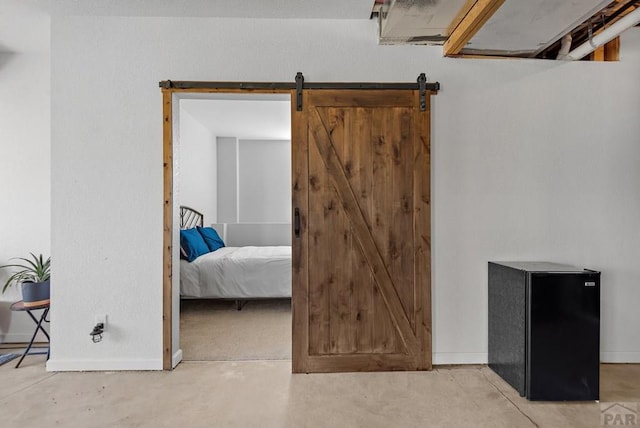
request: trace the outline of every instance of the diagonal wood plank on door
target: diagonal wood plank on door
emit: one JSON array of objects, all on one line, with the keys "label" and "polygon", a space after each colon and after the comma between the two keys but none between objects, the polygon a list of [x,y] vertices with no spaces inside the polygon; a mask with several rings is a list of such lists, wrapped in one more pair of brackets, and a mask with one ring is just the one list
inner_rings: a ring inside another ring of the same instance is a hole
[{"label": "diagonal wood plank on door", "polygon": [[380,252],[377,247],[366,220],[351,186],[347,175],[337,153],[330,134],[319,112],[314,109],[309,114],[309,128],[327,171],[335,185],[335,189],[340,197],[344,211],[350,222],[351,226],[367,262],[393,322],[402,341],[407,354],[416,355],[420,353],[420,345],[412,328],[411,323],[406,314],[391,277]]}]

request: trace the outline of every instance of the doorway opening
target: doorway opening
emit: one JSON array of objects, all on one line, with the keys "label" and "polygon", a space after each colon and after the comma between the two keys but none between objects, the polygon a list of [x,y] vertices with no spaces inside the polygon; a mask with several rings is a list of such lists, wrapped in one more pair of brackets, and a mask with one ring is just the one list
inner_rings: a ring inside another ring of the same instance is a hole
[{"label": "doorway opening", "polygon": [[[173,144],[174,166],[174,205],[180,205],[180,215],[198,213],[201,224],[195,228],[198,232],[217,233],[221,243],[205,254],[187,262],[182,255],[173,269],[173,277],[179,277],[179,304],[173,307],[178,310],[179,327],[173,336],[179,357],[184,361],[249,360],[285,360],[291,358],[291,100],[290,94],[214,93],[181,95],[174,106]],[[179,239],[174,236],[173,247],[181,248]],[[181,229],[191,229],[190,225],[180,223]]]}]

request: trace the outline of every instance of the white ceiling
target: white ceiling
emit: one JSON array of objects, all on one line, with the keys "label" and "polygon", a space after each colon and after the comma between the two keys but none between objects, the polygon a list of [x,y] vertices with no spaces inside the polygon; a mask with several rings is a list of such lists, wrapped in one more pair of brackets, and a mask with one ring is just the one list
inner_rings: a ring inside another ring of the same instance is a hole
[{"label": "white ceiling", "polygon": [[374,0],[187,0],[82,0],[52,0],[52,13],[79,15],[130,16],[170,16],[203,17],[260,18],[287,19],[369,19]]},{"label": "white ceiling", "polygon": [[267,96],[263,97],[253,95],[242,100],[237,97],[225,97],[228,99],[180,99],[180,107],[217,137],[235,137],[243,139],[264,139],[291,140],[291,107],[289,99],[284,100],[280,97]]},{"label": "white ceiling", "polygon": [[0,0],[0,52],[24,52],[48,50],[50,41],[50,15],[68,15],[125,16],[153,16],[247,18],[288,19],[370,19],[373,0],[190,0]]}]

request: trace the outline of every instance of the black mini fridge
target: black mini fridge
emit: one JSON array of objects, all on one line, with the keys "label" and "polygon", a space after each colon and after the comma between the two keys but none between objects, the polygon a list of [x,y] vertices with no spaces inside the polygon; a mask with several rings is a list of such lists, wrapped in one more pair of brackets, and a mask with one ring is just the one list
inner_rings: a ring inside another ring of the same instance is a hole
[{"label": "black mini fridge", "polygon": [[488,262],[488,355],[489,367],[516,389],[520,395],[532,400],[566,401],[571,400],[599,400],[599,342],[600,320],[600,272],[547,262]]}]

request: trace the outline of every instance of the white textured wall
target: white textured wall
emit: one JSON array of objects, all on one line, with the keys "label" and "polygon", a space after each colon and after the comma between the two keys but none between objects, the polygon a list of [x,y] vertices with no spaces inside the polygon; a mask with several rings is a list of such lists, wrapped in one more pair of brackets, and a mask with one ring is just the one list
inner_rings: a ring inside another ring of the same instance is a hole
[{"label": "white textured wall", "polygon": [[[217,137],[217,165],[216,169],[217,177],[217,193],[218,197],[217,204],[217,221],[221,223],[236,223],[238,219],[238,201],[237,197],[238,191],[238,153],[237,138],[233,137]],[[208,223],[214,223],[204,219]]]},{"label": "white textured wall", "polygon": [[179,145],[180,173],[179,187],[180,191],[179,203],[193,208],[203,213],[206,223],[217,222],[217,172],[216,138],[209,132],[205,126],[196,120],[186,110],[180,109],[180,141]]},{"label": "white textured wall", "polygon": [[240,139],[239,144],[239,217],[240,223],[291,223],[291,142],[287,140],[244,140]]},{"label": "white textured wall", "polygon": [[485,361],[487,338],[486,260],[550,260],[602,271],[601,353],[605,361],[640,361],[640,315],[636,303],[640,298],[640,219],[637,214],[640,209],[640,79],[640,30],[633,28],[622,37],[621,63],[581,63],[514,61],[500,66],[500,61],[469,61],[460,66],[456,60],[444,60],[447,67],[435,75],[443,84],[443,90],[434,100],[432,156],[433,174],[434,340],[437,362]]},{"label": "white textured wall", "polygon": [[[16,15],[5,15],[0,12],[0,265],[17,262],[12,257],[29,257],[29,253],[50,255],[50,58],[48,46],[49,17],[36,16],[20,13]],[[20,287],[12,287],[0,296],[0,342],[28,342],[36,326],[25,313],[16,313],[9,310],[10,303],[21,299]],[[9,275],[9,270],[1,270],[0,275],[0,291]]]},{"label": "white textured wall", "polygon": [[[486,261],[496,259],[548,259],[603,270],[602,350],[608,360],[640,361],[640,312],[636,311],[640,295],[639,235],[640,175],[639,69],[640,31],[632,28],[622,40],[621,63],[566,63],[518,60],[461,60],[441,58],[441,48],[376,45],[375,23],[367,21],[310,21],[89,17],[56,17],[52,21],[52,251],[56,261],[57,285],[53,309],[54,324],[52,357],[47,368],[55,370],[161,368],[162,349],[162,158],[161,95],[156,83],[164,79],[199,80],[292,81],[296,71],[304,71],[306,81],[413,81],[421,71],[442,84],[442,90],[433,100],[433,248],[434,362],[486,362],[487,338]],[[109,313],[109,331],[101,344],[93,345],[87,337],[96,312]]]},{"label": "white textured wall", "polygon": [[217,137],[218,223],[291,223],[291,140],[238,139],[234,137]]}]

